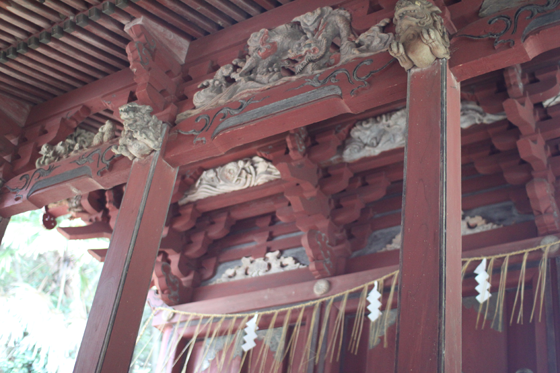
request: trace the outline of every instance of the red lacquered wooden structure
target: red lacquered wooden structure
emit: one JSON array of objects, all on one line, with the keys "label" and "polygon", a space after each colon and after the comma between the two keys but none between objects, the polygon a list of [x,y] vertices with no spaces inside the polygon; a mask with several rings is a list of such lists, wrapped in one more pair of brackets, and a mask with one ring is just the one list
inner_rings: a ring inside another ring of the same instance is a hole
[{"label": "red lacquered wooden structure", "polygon": [[[560,236],[559,195],[555,188],[560,172],[560,105],[553,105],[560,92],[560,1],[432,0],[450,37],[451,57],[405,71],[388,51],[350,59],[310,75],[292,78],[195,111],[193,100],[200,84],[213,77],[219,69],[248,53],[246,41],[261,29],[271,30],[320,7],[344,8],[351,16],[351,26],[357,36],[395,13],[396,0],[16,0],[0,2],[0,162],[0,215],[4,218],[46,206],[54,217],[68,212],[66,203],[57,203],[80,195],[82,211],[73,213],[88,224],[83,227],[58,229],[69,239],[111,237],[109,249],[91,252],[104,266],[74,372],[128,372],[147,291],[156,285],[163,306],[197,313],[235,313],[287,306],[343,291],[399,270],[398,290],[393,303],[395,314],[384,338],[388,346],[369,344],[366,332],[357,355],[350,354],[344,338],[341,360],[306,366],[305,372],[560,372],[560,251],[550,253],[543,319],[520,324],[503,322],[502,331],[475,328],[478,307],[468,302],[476,293],[474,276],[461,277],[461,258],[506,253],[540,245],[545,236]],[[44,145],[57,145],[78,128],[96,133],[106,120],[115,121],[117,138],[125,131],[118,109],[129,102],[148,106],[165,127],[161,148],[142,159],[129,160],[113,150],[118,138],[37,169],[36,162]],[[279,170],[280,178],[260,185],[183,204],[178,203],[204,171],[258,155]],[[357,122],[406,108],[406,145],[348,162],[340,156]],[[275,251],[299,253],[303,268],[217,284],[214,280],[243,257],[260,258]],[[184,327],[182,336],[173,333],[180,318],[157,311],[153,324],[164,331],[160,371],[181,372],[184,362],[172,363],[196,330]],[[509,207],[498,228],[461,236],[461,212],[493,211]],[[503,115],[502,119],[461,129],[461,101],[475,102],[485,113]],[[530,254],[523,279],[526,309],[531,309],[540,255]],[[380,231],[398,233],[401,226],[402,250],[378,251],[374,246]],[[344,333],[350,333],[359,299],[348,299]],[[186,372],[193,372],[204,356],[202,341],[196,343]],[[236,359],[227,372],[258,372],[258,365]],[[516,289],[520,269],[519,260],[512,257],[507,287]],[[507,291],[503,320],[510,320],[516,291]],[[331,289],[319,296],[312,290],[318,279],[328,279]],[[302,334],[313,328],[311,312],[305,312]],[[264,59],[275,45],[262,42]],[[211,360],[205,371],[219,372]],[[499,276],[494,276],[492,286],[497,289]],[[202,130],[205,115],[210,126]],[[394,24],[384,30],[395,33]]]}]

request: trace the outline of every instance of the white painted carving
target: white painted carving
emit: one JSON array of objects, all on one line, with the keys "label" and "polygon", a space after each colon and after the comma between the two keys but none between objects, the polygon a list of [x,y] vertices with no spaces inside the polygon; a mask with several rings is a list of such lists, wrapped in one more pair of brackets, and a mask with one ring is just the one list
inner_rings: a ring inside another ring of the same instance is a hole
[{"label": "white painted carving", "polygon": [[543,102],[543,106],[546,108],[556,105],[560,104],[560,94],[557,95]]},{"label": "white painted carving", "polygon": [[80,128],[75,128],[77,129],[64,140],[55,145],[44,144],[39,152],[42,157],[36,160],[36,167],[38,168],[61,160],[70,156],[72,156],[90,147],[94,138],[94,134]]},{"label": "white painted carving", "polygon": [[349,139],[347,139],[343,153],[343,160],[346,162],[351,162],[364,157],[375,156],[385,151],[405,146],[405,131],[407,120],[407,111],[404,109],[396,112],[386,114],[376,117],[357,122],[355,126],[351,130]]},{"label": "white painted carving", "polygon": [[292,257],[285,257],[281,255],[280,251],[274,251],[266,254],[264,258],[260,258],[254,259],[250,257],[245,257],[241,259],[242,265],[226,270],[220,279],[216,279],[215,283],[223,283],[248,278],[257,277],[270,274],[288,271],[306,267],[306,266],[299,263]]},{"label": "white painted carving", "polygon": [[184,198],[178,202],[180,205],[199,200],[205,198],[244,189],[262,184],[280,178],[280,172],[271,163],[260,157],[256,156],[254,157],[228,163],[226,165],[204,171],[195,184],[186,192]]},{"label": "white painted carving", "polygon": [[[375,156],[385,151],[405,146],[405,133],[407,122],[406,108],[398,111],[371,118],[357,122],[351,131],[349,137],[346,141],[342,159],[346,162],[352,162],[365,157]],[[481,107],[472,102],[463,102],[461,109],[461,128],[467,128],[473,125],[482,123],[489,124],[506,118],[505,113],[495,114],[491,114],[485,113]]]},{"label": "white painted carving", "polygon": [[103,144],[115,138],[115,134],[116,126],[114,122],[107,120],[104,125],[100,127],[97,134],[93,138],[91,145],[93,147]]},{"label": "white painted carving", "polygon": [[[468,235],[498,228],[503,226],[494,223],[488,222],[480,216],[468,217],[469,216],[462,218],[461,225],[461,235]],[[402,239],[401,232],[394,237],[391,243],[390,243],[380,250],[378,251],[388,251],[400,249],[402,244]]]},{"label": "white painted carving", "polygon": [[121,154],[132,160],[136,158],[144,158],[150,154],[155,150],[161,149],[163,122],[156,117],[151,115],[153,109],[147,105],[141,105],[134,103],[130,103],[120,107],[119,111],[124,127],[118,146],[113,147],[114,154]]},{"label": "white painted carving", "polygon": [[461,103],[461,128],[465,129],[470,127],[473,125],[482,123],[487,124],[506,119],[507,117],[505,113],[493,114],[488,114],[479,106],[475,103],[466,101]]}]

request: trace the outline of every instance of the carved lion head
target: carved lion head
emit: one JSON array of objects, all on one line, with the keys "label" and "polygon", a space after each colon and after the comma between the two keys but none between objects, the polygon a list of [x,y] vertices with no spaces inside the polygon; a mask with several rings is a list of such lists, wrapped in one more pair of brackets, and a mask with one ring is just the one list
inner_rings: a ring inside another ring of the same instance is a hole
[{"label": "carved lion head", "polygon": [[431,26],[434,22],[434,16],[441,13],[441,11],[437,6],[426,0],[399,0],[395,7],[395,12],[393,21],[397,28],[397,33],[404,29],[408,28],[412,26],[427,27]]}]

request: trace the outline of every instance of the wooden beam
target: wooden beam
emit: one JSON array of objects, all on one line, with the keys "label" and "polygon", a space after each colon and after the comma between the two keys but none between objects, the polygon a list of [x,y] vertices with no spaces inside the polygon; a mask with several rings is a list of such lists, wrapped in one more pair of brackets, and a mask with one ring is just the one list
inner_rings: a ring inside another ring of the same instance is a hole
[{"label": "wooden beam", "polygon": [[142,160],[135,160],[132,167],[116,225],[110,245],[75,366],[74,372],[90,372],[103,373],[128,371],[134,348],[137,333],[141,320],[143,307],[150,284],[156,256],[158,252],[162,234],[177,173],[177,169],[168,165],[161,157],[163,149]]},{"label": "wooden beam", "polygon": [[461,372],[461,161],[460,146],[460,86],[449,70],[447,60],[439,60],[428,68],[410,70],[408,78],[408,134],[405,153],[405,184],[403,196],[403,240],[400,263],[399,321],[397,336],[397,353],[396,372]]}]

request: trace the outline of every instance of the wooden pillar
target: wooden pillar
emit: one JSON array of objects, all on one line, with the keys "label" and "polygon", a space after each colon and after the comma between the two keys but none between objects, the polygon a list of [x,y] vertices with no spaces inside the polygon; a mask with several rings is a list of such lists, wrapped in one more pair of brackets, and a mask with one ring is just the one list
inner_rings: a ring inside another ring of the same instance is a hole
[{"label": "wooden pillar", "polygon": [[432,372],[461,373],[461,161],[460,126],[460,86],[449,70],[447,60],[443,59],[424,69],[413,68],[408,74],[408,133],[405,154],[405,177],[403,197],[402,232],[403,236],[400,266],[399,319],[398,323],[396,372]]},{"label": "wooden pillar", "polygon": [[74,369],[74,373],[105,373],[128,372],[157,254],[178,169],[172,167],[163,160],[165,142],[160,151],[155,152],[143,159],[134,160],[119,213],[86,328]]}]

